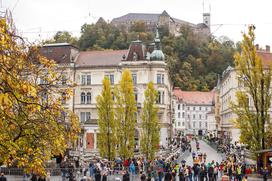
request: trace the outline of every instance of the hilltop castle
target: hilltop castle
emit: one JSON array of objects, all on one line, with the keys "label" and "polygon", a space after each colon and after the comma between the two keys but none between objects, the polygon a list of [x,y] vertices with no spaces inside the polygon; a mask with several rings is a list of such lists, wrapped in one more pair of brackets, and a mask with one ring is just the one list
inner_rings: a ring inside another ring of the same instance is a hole
[{"label": "hilltop castle", "polygon": [[149,32],[150,31],[155,31],[157,25],[160,26],[164,26],[168,28],[170,33],[176,36],[179,35],[179,31],[182,26],[189,26],[195,33],[208,36],[210,33],[210,13],[203,13],[203,22],[198,24],[195,24],[171,17],[166,11],[164,11],[160,14],[156,14],[138,13],[129,13],[120,17],[114,18],[110,23],[119,28],[126,29],[124,30],[129,31],[131,27],[134,23],[139,22],[139,21],[144,22]]}]

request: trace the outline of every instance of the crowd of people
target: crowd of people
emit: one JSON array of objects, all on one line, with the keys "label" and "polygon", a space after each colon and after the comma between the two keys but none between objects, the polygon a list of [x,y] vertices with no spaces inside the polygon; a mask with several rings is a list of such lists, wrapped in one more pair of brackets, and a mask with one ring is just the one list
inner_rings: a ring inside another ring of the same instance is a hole
[{"label": "crowd of people", "polygon": [[224,159],[215,161],[211,159],[214,156],[206,153],[201,149],[198,139],[194,140],[196,146],[193,150],[190,143],[187,139],[179,145],[180,151],[183,152],[191,153],[192,157],[193,163],[188,163],[177,155],[173,155],[169,158],[161,156],[158,157],[153,160],[148,161],[143,158],[135,158],[122,160],[118,158],[114,161],[110,161],[98,159],[94,159],[87,164],[81,166],[84,177],[80,180],[85,181],[92,180],[99,181],[116,180],[131,181],[148,181],[152,180],[157,181],[173,181],[177,180],[182,181],[215,181],[219,180],[226,181],[247,181],[247,175],[248,175],[255,171],[255,166],[249,166],[237,159],[235,154],[230,154],[226,153]]}]

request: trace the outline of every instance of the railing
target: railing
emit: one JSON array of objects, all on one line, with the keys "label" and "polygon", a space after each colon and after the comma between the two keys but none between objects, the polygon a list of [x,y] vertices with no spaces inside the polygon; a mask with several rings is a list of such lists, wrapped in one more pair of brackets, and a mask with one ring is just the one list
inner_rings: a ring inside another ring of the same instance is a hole
[{"label": "railing", "polygon": [[[46,173],[50,173],[51,176],[61,176],[63,172],[64,173],[82,173],[83,171],[83,169],[79,168],[72,168],[74,169],[70,168],[46,168]],[[22,176],[26,175],[26,174],[23,168],[14,168],[0,167],[0,172],[5,174],[6,175],[11,175]]]}]

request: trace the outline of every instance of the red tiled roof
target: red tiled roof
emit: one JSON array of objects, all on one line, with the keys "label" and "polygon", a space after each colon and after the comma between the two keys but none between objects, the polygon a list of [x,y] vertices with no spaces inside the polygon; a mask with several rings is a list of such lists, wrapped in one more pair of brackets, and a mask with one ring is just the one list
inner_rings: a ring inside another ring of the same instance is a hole
[{"label": "red tiled roof", "polygon": [[208,92],[192,91],[183,91],[179,88],[174,88],[174,96],[179,100],[188,104],[206,105],[214,104],[213,103],[213,101],[215,92],[213,91]]},{"label": "red tiled roof", "polygon": [[79,66],[104,66],[117,65],[122,62],[123,56],[127,54],[127,50],[104,50],[102,51],[90,51],[80,52],[80,53],[76,61],[76,64]]},{"label": "red tiled roof", "polygon": [[271,52],[261,51],[257,51],[257,53],[261,58],[263,61],[263,65],[266,66],[270,65],[272,62],[272,53]]}]

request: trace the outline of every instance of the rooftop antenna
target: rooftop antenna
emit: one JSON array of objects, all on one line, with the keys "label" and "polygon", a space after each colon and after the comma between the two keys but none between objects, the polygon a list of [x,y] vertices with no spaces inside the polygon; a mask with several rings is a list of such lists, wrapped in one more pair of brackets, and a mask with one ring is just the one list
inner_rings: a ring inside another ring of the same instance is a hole
[{"label": "rooftop antenna", "polygon": [[203,9],[203,14],[206,13],[211,13],[211,2],[208,0],[203,0],[202,3],[203,8],[202,6]]}]

